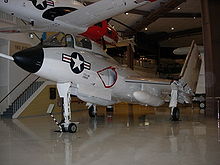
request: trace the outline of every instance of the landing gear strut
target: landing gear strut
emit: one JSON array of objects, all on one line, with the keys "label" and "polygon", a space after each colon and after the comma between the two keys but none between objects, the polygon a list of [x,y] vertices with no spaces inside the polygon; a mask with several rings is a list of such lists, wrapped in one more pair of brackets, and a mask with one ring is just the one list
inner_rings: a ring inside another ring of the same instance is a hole
[{"label": "landing gear strut", "polygon": [[60,97],[64,98],[63,99],[63,118],[64,118],[60,124],[59,125],[61,126],[62,130],[62,132],[67,132],[74,133],[76,132],[78,128],[77,129],[77,124],[79,124],[79,122],[71,122],[71,117],[70,100],[71,102],[70,91],[69,91],[71,84],[71,82],[67,82],[69,83],[57,83],[57,87]]},{"label": "landing gear strut", "polygon": [[177,81],[173,81],[171,85],[171,90],[172,88],[171,93],[171,98],[170,102],[169,107],[171,107],[171,120],[174,121],[179,121],[180,116],[180,112],[178,106],[177,108],[178,96],[178,83]]}]

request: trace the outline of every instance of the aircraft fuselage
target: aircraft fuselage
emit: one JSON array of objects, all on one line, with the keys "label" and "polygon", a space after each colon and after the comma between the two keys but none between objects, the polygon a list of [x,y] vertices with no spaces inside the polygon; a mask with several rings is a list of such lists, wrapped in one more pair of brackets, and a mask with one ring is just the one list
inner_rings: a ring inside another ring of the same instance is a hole
[{"label": "aircraft fuselage", "polygon": [[[149,99],[154,99],[147,104],[157,106],[161,105],[164,102],[160,99],[164,92],[171,89],[169,83],[164,86],[152,84],[148,85],[140,83],[125,82],[127,77],[137,76],[137,73],[126,67],[123,67],[111,57],[104,52],[98,44],[80,36],[71,41],[73,37],[69,35],[64,36],[69,43],[76,43],[71,46],[66,46],[56,45],[54,40],[48,43],[56,46],[37,46],[17,53],[13,56],[15,60],[14,61],[21,67],[26,70],[49,80],[59,83],[64,83],[71,82],[71,94],[77,96],[82,100],[86,102],[102,105],[111,105],[117,102],[139,103],[134,96],[134,91],[147,91]],[[63,38],[58,35],[58,38]]]}]

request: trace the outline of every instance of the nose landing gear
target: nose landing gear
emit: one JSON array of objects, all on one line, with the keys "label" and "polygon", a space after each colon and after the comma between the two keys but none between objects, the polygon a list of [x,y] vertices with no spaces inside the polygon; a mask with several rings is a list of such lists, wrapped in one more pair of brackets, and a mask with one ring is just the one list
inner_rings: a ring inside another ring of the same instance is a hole
[{"label": "nose landing gear", "polygon": [[80,124],[78,123],[71,123],[67,126],[69,127],[65,127],[65,124],[61,124],[62,132],[66,132],[75,133],[77,130],[78,129],[77,124]]},{"label": "nose landing gear", "polygon": [[69,91],[71,84],[71,82],[67,82],[69,83],[57,83],[57,87],[60,97],[64,98],[63,99],[63,118],[64,118],[60,124],[59,124],[61,128],[62,132],[67,132],[74,133],[76,132],[78,128],[77,125],[80,123],[78,122],[71,122],[71,117],[70,100],[71,102],[70,91]]}]

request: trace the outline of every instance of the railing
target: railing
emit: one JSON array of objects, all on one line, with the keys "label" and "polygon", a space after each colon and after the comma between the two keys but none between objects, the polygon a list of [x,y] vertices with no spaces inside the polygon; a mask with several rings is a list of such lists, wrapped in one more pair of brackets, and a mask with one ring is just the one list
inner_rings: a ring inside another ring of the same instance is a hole
[{"label": "railing", "polygon": [[21,81],[8,93],[0,102],[0,105],[10,94],[22,84],[31,74],[30,72],[25,78]]},{"label": "railing", "polygon": [[38,80],[39,80],[39,77],[36,76],[30,73],[31,74],[29,74],[22,79],[16,86],[1,99],[0,104],[1,110],[0,108],[0,113],[1,113],[6,110],[9,106],[10,105],[23,93],[26,91],[29,86],[34,83]]},{"label": "railing", "polygon": [[7,109],[10,109],[11,107],[11,111],[13,115],[26,101],[27,101],[44,82],[45,81],[36,81],[41,77],[38,77],[20,96],[12,103],[10,108]]}]

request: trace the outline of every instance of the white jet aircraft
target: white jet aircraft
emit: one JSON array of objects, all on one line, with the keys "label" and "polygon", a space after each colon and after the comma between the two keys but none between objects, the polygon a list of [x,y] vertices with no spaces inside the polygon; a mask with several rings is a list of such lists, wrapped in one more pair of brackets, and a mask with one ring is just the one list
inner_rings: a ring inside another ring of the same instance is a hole
[{"label": "white jet aircraft", "polygon": [[[0,56],[12,60],[19,66],[25,70],[56,82],[59,94],[64,100],[64,121],[59,125],[63,131],[76,132],[77,128],[76,124],[71,122],[70,95],[75,95],[82,100],[86,102],[89,107],[90,116],[94,116],[96,112],[96,105],[108,106],[123,101],[127,102],[153,106],[159,106],[163,104],[167,96],[171,95],[170,107],[172,107],[171,115],[173,120],[179,120],[179,111],[177,107],[177,102],[186,103],[190,102],[190,96],[194,91],[198,77],[197,72],[200,60],[199,56],[194,55],[196,51],[195,44],[193,44],[193,55],[189,55],[183,68],[180,79],[176,81],[143,78],[137,77],[136,73],[127,68],[122,67],[102,50],[100,46],[86,38],[80,36],[74,37],[75,33],[88,37],[97,42],[101,37],[110,36],[110,40],[117,40],[114,35],[112,36],[107,33],[106,29],[109,29],[104,20],[111,17],[148,3],[155,2],[164,2],[168,0],[101,0],[87,7],[76,1],[68,0],[64,1],[58,0],[4,0],[0,2],[0,10],[14,15],[30,23],[30,26],[25,26],[24,31],[61,31],[69,34],[58,33],[42,44],[14,54],[13,57],[2,54]],[[15,29],[6,28],[5,32],[21,32],[23,27]],[[4,33],[4,28],[0,30]],[[101,22],[101,25],[96,23]]]},{"label": "white jet aircraft", "polygon": [[19,66],[25,70],[52,81],[56,82],[59,95],[63,98],[64,115],[64,121],[59,125],[62,131],[76,132],[77,128],[77,124],[71,121],[70,101],[71,95],[75,95],[80,99],[86,102],[91,116],[96,114],[96,105],[109,106],[121,102],[126,102],[134,104],[139,104],[147,106],[161,106],[169,96],[170,98],[171,116],[173,120],[179,120],[179,110],[177,107],[177,103],[190,103],[191,97],[195,91],[199,73],[201,61],[201,59],[195,43],[192,43],[191,49],[187,57],[180,76],[178,80],[153,79],[140,77],[133,71],[120,65],[112,58],[104,52],[100,45],[82,36],[74,36],[70,34],[58,33],[57,34],[40,44],[36,46],[16,53],[12,56],[5,55],[0,53],[0,56],[7,59],[12,60]]}]

